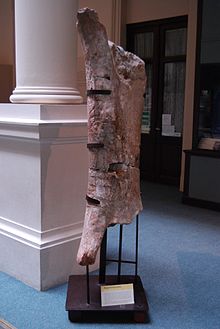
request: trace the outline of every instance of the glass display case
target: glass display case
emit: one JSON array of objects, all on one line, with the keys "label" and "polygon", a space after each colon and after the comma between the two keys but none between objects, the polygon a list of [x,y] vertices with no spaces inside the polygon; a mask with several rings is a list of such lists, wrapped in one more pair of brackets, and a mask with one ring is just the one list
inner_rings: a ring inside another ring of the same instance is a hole
[{"label": "glass display case", "polygon": [[197,123],[194,134],[194,148],[211,150],[216,151],[220,151],[220,4],[219,0],[205,0],[200,1],[201,11],[200,9],[201,20],[198,47],[199,54],[198,57],[196,98],[197,98],[195,109],[195,120]]},{"label": "glass display case", "polygon": [[185,176],[184,183],[183,202],[190,204],[218,210],[220,210],[220,0],[198,0],[198,7],[197,55],[194,112],[194,120],[193,145],[192,150],[185,150]]}]

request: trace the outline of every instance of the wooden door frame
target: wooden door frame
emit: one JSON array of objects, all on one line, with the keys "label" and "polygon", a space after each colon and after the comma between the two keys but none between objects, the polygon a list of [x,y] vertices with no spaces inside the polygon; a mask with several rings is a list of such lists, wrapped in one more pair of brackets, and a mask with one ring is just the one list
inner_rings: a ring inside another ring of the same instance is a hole
[{"label": "wooden door frame", "polygon": [[[158,133],[158,131],[161,136],[161,119],[163,108],[162,109],[163,99],[163,76],[164,78],[163,69],[164,63],[179,60],[183,61],[183,56],[173,56],[169,58],[165,57],[164,51],[165,41],[164,35],[162,39],[161,38],[161,33],[170,28],[171,29],[179,28],[183,27],[187,27],[188,16],[183,15],[185,16],[181,16],[164,19],[131,24],[127,24],[127,50],[132,52],[134,48],[134,40],[135,34],[143,32],[153,32],[156,37],[154,38],[152,68],[153,72],[152,89],[152,101],[151,130],[149,135],[142,134],[142,141],[151,138],[153,146],[155,150],[154,159],[150,160],[152,161],[151,167],[156,168],[156,169],[152,177],[146,177],[144,173],[142,173],[142,177],[155,181],[160,169],[158,166],[158,155],[156,136]],[[160,90],[159,95],[158,93],[158,89]],[[148,60],[144,58],[145,62]],[[172,138],[177,138],[175,137],[169,137]],[[161,43],[161,39],[163,42]]]}]

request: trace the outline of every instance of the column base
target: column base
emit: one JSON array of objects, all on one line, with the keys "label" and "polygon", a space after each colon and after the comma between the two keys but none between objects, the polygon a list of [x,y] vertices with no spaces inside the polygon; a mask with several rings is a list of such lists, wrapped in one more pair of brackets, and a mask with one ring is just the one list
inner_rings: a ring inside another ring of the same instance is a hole
[{"label": "column base", "polygon": [[77,89],[73,88],[53,87],[55,88],[49,87],[16,87],[10,97],[10,101],[13,103],[46,104],[79,104],[83,102],[83,99]]},{"label": "column base", "polygon": [[[43,291],[67,282],[70,274],[79,275],[85,274],[85,267],[81,266],[76,263],[76,256],[81,236],[80,229],[76,230],[74,227],[65,228],[65,227],[56,229],[58,230],[47,232],[36,232],[29,228],[25,228],[15,223],[11,223],[0,217],[0,249],[5,251],[0,254],[1,271],[21,281],[25,284],[39,291]],[[91,270],[97,269],[98,265],[97,263],[91,267]]]}]

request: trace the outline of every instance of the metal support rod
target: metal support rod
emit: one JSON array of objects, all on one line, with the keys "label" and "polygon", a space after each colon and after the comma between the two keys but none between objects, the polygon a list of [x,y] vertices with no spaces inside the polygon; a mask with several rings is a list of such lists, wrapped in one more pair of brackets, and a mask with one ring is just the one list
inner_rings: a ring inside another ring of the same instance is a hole
[{"label": "metal support rod", "polygon": [[138,242],[140,241],[138,241],[139,221],[139,215],[137,215],[136,218],[136,245],[135,260],[135,283],[137,280],[138,264]]},{"label": "metal support rod", "polygon": [[122,257],[122,240],[123,230],[123,226],[124,225],[120,224],[119,240],[119,246],[118,261],[118,282],[120,282],[121,268],[121,267],[122,261],[121,263]]},{"label": "metal support rod", "polygon": [[99,276],[99,282],[100,284],[105,283],[106,269],[106,262],[107,244],[107,228],[104,234],[100,250],[100,259]]},{"label": "metal support rod", "polygon": [[[121,263],[134,264],[136,264],[136,261],[125,260],[121,260]],[[113,259],[109,258],[107,259],[106,260],[106,261],[111,262],[119,263],[118,259]]]},{"label": "metal support rod", "polygon": [[105,283],[106,277],[106,263],[107,261],[114,262],[118,263],[118,270],[117,279],[118,283],[120,283],[121,277],[121,269],[122,263],[133,264],[135,265],[135,283],[137,282],[138,264],[138,253],[139,233],[139,215],[137,215],[136,218],[136,230],[135,255],[135,259],[134,261],[130,260],[123,260],[122,257],[122,250],[123,230],[123,224],[120,225],[119,238],[119,242],[118,259],[113,259],[107,258],[107,228],[103,237],[103,238],[100,250],[100,259],[99,278],[99,283],[101,284]]},{"label": "metal support rod", "polygon": [[86,272],[87,286],[87,304],[90,304],[90,291],[89,276],[89,267],[90,266],[86,265]]}]

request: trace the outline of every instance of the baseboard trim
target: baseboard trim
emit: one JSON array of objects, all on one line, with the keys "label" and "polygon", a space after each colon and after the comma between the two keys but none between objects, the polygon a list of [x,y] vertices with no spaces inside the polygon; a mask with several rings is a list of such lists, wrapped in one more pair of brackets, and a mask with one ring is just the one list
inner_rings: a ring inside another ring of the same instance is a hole
[{"label": "baseboard trim", "polygon": [[199,199],[193,198],[183,195],[182,198],[182,202],[185,204],[202,208],[204,208],[216,211],[220,211],[220,203]]},{"label": "baseboard trim", "polygon": [[83,223],[82,221],[75,222],[74,224],[66,225],[48,230],[40,231],[21,224],[15,222],[6,218],[0,217],[0,234],[1,234],[10,238],[37,249],[40,250],[46,249],[52,247],[72,241],[80,238],[82,233]]}]

